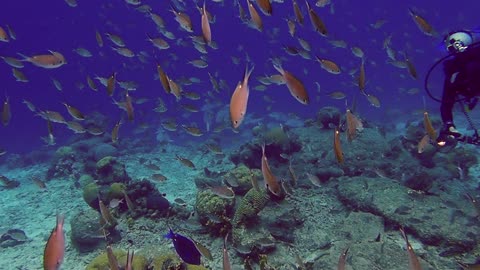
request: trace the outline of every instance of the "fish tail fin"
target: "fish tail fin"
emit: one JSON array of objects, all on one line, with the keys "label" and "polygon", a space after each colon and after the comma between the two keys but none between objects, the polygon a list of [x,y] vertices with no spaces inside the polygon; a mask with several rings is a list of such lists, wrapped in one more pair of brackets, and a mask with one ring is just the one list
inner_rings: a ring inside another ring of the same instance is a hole
[{"label": "fish tail fin", "polygon": [[252,66],[249,70],[248,65],[246,65],[244,77],[244,81],[243,79],[244,85],[247,81],[248,82],[250,76],[253,71],[255,66],[253,64]]},{"label": "fish tail fin", "polygon": [[169,231],[168,233],[164,235],[164,238],[168,239],[172,239],[174,238],[174,234],[173,230],[169,227]]},{"label": "fish tail fin", "polygon": [[57,227],[62,226],[62,228],[64,223],[65,217],[66,216],[62,213],[57,213],[56,221],[57,225]]},{"label": "fish tail fin", "polygon": [[400,227],[399,229],[402,235],[402,236],[406,242],[407,245],[409,245],[408,237],[407,236],[405,232],[403,227]]},{"label": "fish tail fin", "polygon": [[19,60],[21,61],[29,61],[27,60],[31,58],[30,57],[21,53],[17,53],[18,55],[22,57],[23,58]]}]

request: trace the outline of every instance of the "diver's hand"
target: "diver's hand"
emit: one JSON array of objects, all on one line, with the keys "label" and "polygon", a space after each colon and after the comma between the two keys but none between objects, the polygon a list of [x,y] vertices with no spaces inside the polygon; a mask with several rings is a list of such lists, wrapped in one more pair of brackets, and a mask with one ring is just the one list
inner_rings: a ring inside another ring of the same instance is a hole
[{"label": "diver's hand", "polygon": [[464,137],[455,127],[453,123],[446,123],[442,129],[441,130],[439,135],[437,139],[437,145],[442,146],[444,146],[447,141],[447,140],[451,140],[453,139],[458,140],[462,140]]}]

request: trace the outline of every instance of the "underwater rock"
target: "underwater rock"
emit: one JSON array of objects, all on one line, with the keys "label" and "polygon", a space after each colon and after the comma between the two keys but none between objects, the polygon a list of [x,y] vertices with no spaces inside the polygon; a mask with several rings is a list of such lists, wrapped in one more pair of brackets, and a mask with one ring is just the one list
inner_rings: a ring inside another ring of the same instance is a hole
[{"label": "underwater rock", "polygon": [[[470,251],[477,245],[480,234],[476,226],[469,225],[474,218],[460,209],[456,209],[455,222],[452,222],[452,211],[455,210],[445,204],[445,199],[440,196],[429,196],[407,188],[396,181],[386,178],[346,177],[342,177],[339,181],[338,191],[339,197],[343,203],[356,210],[368,212],[377,215],[381,216],[389,223],[402,226],[419,238],[424,243],[463,253]],[[460,231],[457,226],[462,226]]]},{"label": "underwater rock", "polygon": [[288,205],[283,205],[279,207],[274,207],[265,209],[265,221],[268,225],[266,227],[272,236],[274,238],[284,242],[290,243],[294,243],[295,239],[295,230],[291,228],[297,228],[305,222],[301,216],[301,211],[296,207]]},{"label": "underwater rock", "polygon": [[3,233],[0,237],[0,247],[4,248],[16,246],[24,243],[28,241],[29,241],[24,231],[19,229],[9,229],[7,232]]},{"label": "underwater rock", "polygon": [[340,168],[336,167],[328,167],[324,168],[320,168],[314,171],[315,174],[319,179],[322,183],[328,182],[330,179],[331,178],[337,178],[344,175],[344,171]]},{"label": "underwater rock", "polygon": [[146,208],[152,210],[156,210],[162,213],[164,213],[169,210],[170,205],[169,201],[163,196],[160,194],[151,194],[146,197]]},{"label": "underwater rock", "polygon": [[317,121],[322,128],[327,129],[333,129],[331,128],[339,125],[341,116],[340,111],[337,107],[328,106],[321,108],[317,113]]},{"label": "underwater rock", "polygon": [[436,177],[429,175],[427,172],[423,171],[413,175],[406,180],[404,184],[405,186],[410,188],[411,189],[419,191],[427,192],[432,188],[435,178]]},{"label": "underwater rock", "polygon": [[102,227],[99,221],[100,217],[98,212],[90,209],[90,210],[80,212],[75,215],[71,220],[71,238],[72,242],[77,249],[81,252],[88,252],[92,251],[96,249],[100,243],[104,243],[105,235],[103,234]]},{"label": "underwater rock", "polygon": [[[385,229],[384,222],[383,218],[379,216],[369,213],[361,212],[350,212],[344,221],[342,225],[338,227],[339,232],[334,235],[345,235],[348,240],[352,242],[373,241],[377,238],[379,234],[383,234]],[[359,226],[359,224],[369,224],[364,226]]]},{"label": "underwater rock", "polygon": [[111,156],[107,156],[98,161],[96,165],[96,171],[98,182],[98,184],[103,185],[110,184],[115,182],[120,183],[129,183],[130,179],[125,170],[125,165],[120,163],[115,158]]}]

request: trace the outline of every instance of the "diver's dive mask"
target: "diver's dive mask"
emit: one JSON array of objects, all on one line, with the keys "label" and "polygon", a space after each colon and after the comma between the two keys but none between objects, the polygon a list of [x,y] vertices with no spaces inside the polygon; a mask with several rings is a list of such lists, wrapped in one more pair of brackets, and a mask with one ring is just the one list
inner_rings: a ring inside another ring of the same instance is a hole
[{"label": "diver's dive mask", "polygon": [[473,37],[471,33],[467,31],[454,31],[456,32],[451,32],[447,35],[445,39],[445,43],[447,50],[451,53],[456,53],[463,52],[467,49],[469,45],[473,43]]}]

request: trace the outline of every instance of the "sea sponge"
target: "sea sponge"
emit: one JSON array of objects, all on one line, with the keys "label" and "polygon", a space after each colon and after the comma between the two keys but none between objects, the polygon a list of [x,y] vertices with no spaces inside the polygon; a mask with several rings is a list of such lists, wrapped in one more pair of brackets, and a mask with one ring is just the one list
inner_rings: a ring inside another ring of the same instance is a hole
[{"label": "sea sponge", "polygon": [[[92,260],[92,262],[86,266],[85,270],[110,270],[107,254],[106,252],[102,252],[102,253]],[[135,254],[133,259],[132,266],[132,270],[146,270],[148,265],[147,258],[141,255]],[[125,266],[127,258],[127,252],[122,250],[114,249],[113,253],[116,258],[118,262],[120,267],[123,269]]]},{"label": "sea sponge", "polygon": [[201,190],[197,192],[197,196],[195,204],[195,209],[200,223],[204,226],[209,227],[212,233],[216,233],[221,234],[225,233],[225,230],[230,228],[229,217],[233,211],[235,200],[222,198],[208,190]]},{"label": "sea sponge", "polygon": [[207,268],[201,265],[196,265],[186,264],[187,270],[208,270]]},{"label": "sea sponge", "polygon": [[266,131],[263,135],[263,138],[266,145],[271,144],[286,145],[288,144],[290,140],[288,136],[285,132],[283,128],[280,126],[276,126]]},{"label": "sea sponge", "polygon": [[256,217],[259,212],[265,207],[270,198],[266,190],[261,188],[257,191],[255,188],[251,188],[242,199],[239,206],[236,210],[233,220],[232,226],[235,227],[248,220],[249,219]]},{"label": "sea sponge", "polygon": [[85,201],[88,205],[94,209],[98,210],[98,202],[99,188],[97,184],[93,182],[84,186],[83,191],[83,197]]},{"label": "sea sponge", "polygon": [[252,186],[251,182],[252,176],[252,172],[257,179],[261,179],[262,177],[261,171],[258,169],[254,169],[250,170],[245,164],[240,164],[228,172],[224,177],[224,181],[231,186],[236,194],[241,195],[245,195]]},{"label": "sea sponge", "polygon": [[185,264],[181,261],[177,255],[172,253],[166,253],[168,254],[163,254],[156,257],[155,257],[150,265],[150,269],[155,270],[185,270],[186,268]]},{"label": "sea sponge", "polygon": [[108,193],[107,201],[109,201],[113,199],[120,199],[124,198],[124,192],[126,192],[126,188],[125,184],[121,183],[112,183],[109,188]]},{"label": "sea sponge", "polygon": [[103,158],[96,163],[96,171],[97,177],[99,184],[104,185],[113,183],[117,182],[118,183],[129,183],[130,179],[125,170],[125,165],[121,163],[113,157],[108,156]]},{"label": "sea sponge", "polygon": [[339,124],[341,115],[339,109],[335,107],[329,106],[328,106],[321,108],[317,113],[317,122],[325,129],[330,129],[333,127],[331,126],[336,126]]}]

